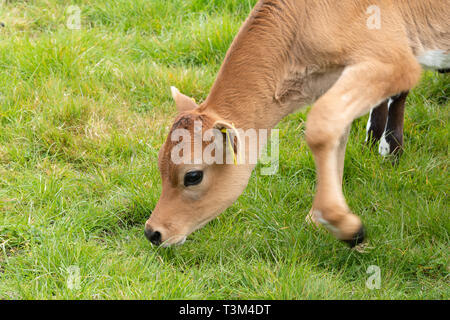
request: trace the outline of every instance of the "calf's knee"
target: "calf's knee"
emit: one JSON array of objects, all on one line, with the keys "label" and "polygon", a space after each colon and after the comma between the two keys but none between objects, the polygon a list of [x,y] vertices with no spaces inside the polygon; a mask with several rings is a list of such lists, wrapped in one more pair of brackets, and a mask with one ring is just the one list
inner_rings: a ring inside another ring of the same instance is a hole
[{"label": "calf's knee", "polygon": [[342,136],[345,130],[345,126],[342,125],[333,120],[327,119],[327,117],[323,115],[317,113],[312,110],[308,116],[305,133],[306,141],[311,150],[317,150],[331,148],[336,147],[339,143]]}]

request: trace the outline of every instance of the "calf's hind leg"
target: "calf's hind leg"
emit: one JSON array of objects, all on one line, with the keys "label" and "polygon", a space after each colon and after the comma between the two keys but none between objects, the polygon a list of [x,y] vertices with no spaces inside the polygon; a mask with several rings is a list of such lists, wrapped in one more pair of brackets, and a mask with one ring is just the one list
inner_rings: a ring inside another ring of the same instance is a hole
[{"label": "calf's hind leg", "polygon": [[312,208],[314,219],[323,225],[334,235],[339,239],[353,246],[363,241],[364,237],[364,230],[360,218],[353,214],[347,206],[342,190],[341,170],[340,165],[342,157],[340,149],[346,130],[350,126],[354,119],[365,114],[373,107],[394,94],[408,90],[417,82],[420,76],[420,67],[410,53],[404,53],[399,61],[395,61],[391,64],[382,63],[376,60],[365,61],[346,68],[342,75],[329,91],[316,102],[309,114],[306,126],[306,139],[315,159],[317,174],[317,189]]}]

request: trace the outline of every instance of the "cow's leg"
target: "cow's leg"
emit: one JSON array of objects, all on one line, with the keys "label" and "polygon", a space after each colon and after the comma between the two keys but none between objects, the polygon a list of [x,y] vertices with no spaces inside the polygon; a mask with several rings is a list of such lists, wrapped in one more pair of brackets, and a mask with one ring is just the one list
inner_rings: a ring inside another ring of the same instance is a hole
[{"label": "cow's leg", "polygon": [[408,92],[405,92],[391,98],[389,102],[389,107],[388,118],[385,129],[381,138],[379,148],[379,153],[383,156],[390,155],[400,155],[402,151],[403,147],[403,138],[404,116],[405,105],[408,94]]},{"label": "cow's leg", "polygon": [[374,146],[381,138],[383,134],[386,124],[388,117],[388,103],[389,99],[384,101],[379,105],[371,110],[366,129],[366,143],[370,146]]},{"label": "cow's leg", "polygon": [[[344,132],[344,133],[339,142],[337,153],[338,169],[338,173],[340,181],[339,183],[342,185],[344,168],[345,156],[346,147],[351,127],[351,125],[347,127],[347,128]],[[305,219],[308,224],[312,223],[316,226],[320,226],[320,222],[316,219],[318,218],[313,214],[313,210],[312,208]]]},{"label": "cow's leg", "polygon": [[391,64],[382,63],[375,60],[360,63],[346,68],[342,75],[329,91],[316,102],[309,114],[306,126],[306,139],[315,159],[317,174],[317,190],[313,205],[313,217],[322,224],[339,239],[353,246],[363,241],[364,237],[364,229],[360,219],[350,211],[346,203],[342,190],[341,170],[339,164],[341,156],[339,151],[347,128],[351,125],[354,119],[365,114],[372,108],[396,93],[408,90],[417,82],[420,76],[420,67],[410,53],[403,53],[401,59]]}]

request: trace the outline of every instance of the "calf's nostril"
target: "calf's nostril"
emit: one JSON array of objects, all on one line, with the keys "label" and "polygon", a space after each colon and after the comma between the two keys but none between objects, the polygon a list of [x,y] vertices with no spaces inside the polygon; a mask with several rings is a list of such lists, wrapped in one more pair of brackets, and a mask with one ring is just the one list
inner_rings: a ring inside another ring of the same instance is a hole
[{"label": "calf's nostril", "polygon": [[154,231],[150,229],[145,229],[145,235],[148,240],[153,244],[156,245],[160,245],[161,243],[161,233],[157,231]]},{"label": "calf's nostril", "polygon": [[160,232],[156,231],[151,235],[150,240],[154,245],[158,245],[161,244],[161,236]]}]

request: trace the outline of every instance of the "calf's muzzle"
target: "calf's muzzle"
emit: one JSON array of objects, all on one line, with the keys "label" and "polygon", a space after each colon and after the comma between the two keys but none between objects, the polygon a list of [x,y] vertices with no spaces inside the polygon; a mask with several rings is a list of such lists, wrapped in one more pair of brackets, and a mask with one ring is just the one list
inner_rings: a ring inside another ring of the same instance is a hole
[{"label": "calf's muzzle", "polygon": [[157,245],[157,246],[161,244],[161,233],[157,231],[154,231],[150,228],[145,228],[144,232],[146,237],[153,245]]}]

